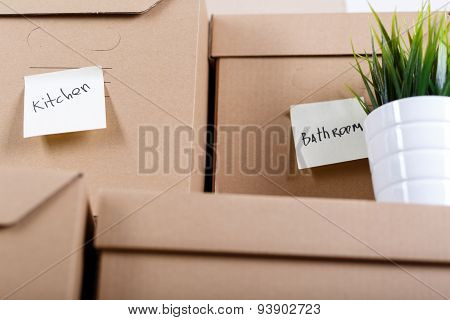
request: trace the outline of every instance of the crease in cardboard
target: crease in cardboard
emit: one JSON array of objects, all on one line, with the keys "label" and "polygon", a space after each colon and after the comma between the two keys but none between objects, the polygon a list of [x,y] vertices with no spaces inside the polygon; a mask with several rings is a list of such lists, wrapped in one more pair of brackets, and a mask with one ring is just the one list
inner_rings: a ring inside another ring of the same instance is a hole
[{"label": "crease in cardboard", "polygon": [[[83,177],[82,173],[76,173],[71,177],[67,178],[65,182],[61,183],[56,187],[49,190],[40,200],[36,202],[32,202],[27,208],[20,212],[16,212],[15,218],[8,221],[2,221],[0,218],[0,227],[10,227],[17,224],[28,216],[48,201],[55,195],[68,186],[72,184],[75,180],[80,179]],[[3,204],[4,208],[7,207],[5,204]],[[26,202],[26,198],[22,200]]]},{"label": "crease in cardboard", "polygon": [[117,48],[120,44],[122,40],[122,37],[120,33],[118,33],[119,38],[118,38],[117,42],[113,47],[105,49],[92,49],[92,51],[101,52],[106,52],[111,51]]}]

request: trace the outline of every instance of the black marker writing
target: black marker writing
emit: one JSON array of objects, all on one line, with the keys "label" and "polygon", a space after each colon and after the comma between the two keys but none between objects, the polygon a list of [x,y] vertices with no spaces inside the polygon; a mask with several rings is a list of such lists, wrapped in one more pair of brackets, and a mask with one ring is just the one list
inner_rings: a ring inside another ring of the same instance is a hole
[{"label": "black marker writing", "polygon": [[361,133],[363,130],[363,126],[359,123],[354,123],[356,124],[346,126],[339,128],[334,128],[329,131],[324,127],[318,128],[313,134],[309,135],[304,131],[301,135],[303,146],[307,146],[313,143],[317,143],[334,138],[339,138],[352,133],[360,131]]},{"label": "black marker writing", "polygon": [[88,84],[84,84],[79,87],[77,87],[69,91],[65,90],[61,87],[59,90],[61,94],[55,97],[51,97],[50,93],[46,93],[40,100],[32,101],[33,107],[34,112],[36,113],[40,110],[44,110],[49,108],[54,107],[67,101],[73,100],[75,97],[80,95],[84,93],[88,93],[91,89],[91,88]]}]

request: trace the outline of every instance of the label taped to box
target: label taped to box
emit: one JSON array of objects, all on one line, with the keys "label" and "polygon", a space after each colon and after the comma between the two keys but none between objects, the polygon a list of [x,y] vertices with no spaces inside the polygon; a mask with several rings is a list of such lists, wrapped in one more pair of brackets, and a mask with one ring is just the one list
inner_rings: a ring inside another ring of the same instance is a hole
[{"label": "label taped to box", "polygon": [[296,152],[298,168],[304,169],[360,159],[367,158],[367,150],[364,135],[363,123],[367,115],[363,110],[356,99],[345,99],[341,100],[297,105],[291,107],[291,120]]},{"label": "label taped to box", "polygon": [[24,138],[46,135],[100,129],[106,128],[106,115],[103,71],[101,67],[94,66],[84,68],[27,76],[25,78],[24,109],[24,125],[23,129]]}]

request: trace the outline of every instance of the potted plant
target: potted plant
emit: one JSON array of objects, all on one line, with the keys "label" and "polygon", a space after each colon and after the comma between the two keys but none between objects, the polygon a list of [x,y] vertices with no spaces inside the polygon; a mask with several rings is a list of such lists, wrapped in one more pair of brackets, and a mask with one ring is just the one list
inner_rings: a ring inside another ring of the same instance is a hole
[{"label": "potted plant", "polygon": [[[449,26],[445,13],[431,13],[429,4],[419,12],[415,25],[401,33],[397,18],[394,13],[391,28],[386,28],[375,11],[372,9],[379,31],[372,30],[372,53],[363,55],[354,53],[356,62],[355,68],[364,82],[370,101],[366,102],[353,92],[368,115],[364,124],[365,134],[375,196],[377,201],[444,205],[450,205],[450,55],[448,36]],[[367,63],[369,72],[364,73],[362,63]],[[374,48],[376,44],[380,51]]]}]

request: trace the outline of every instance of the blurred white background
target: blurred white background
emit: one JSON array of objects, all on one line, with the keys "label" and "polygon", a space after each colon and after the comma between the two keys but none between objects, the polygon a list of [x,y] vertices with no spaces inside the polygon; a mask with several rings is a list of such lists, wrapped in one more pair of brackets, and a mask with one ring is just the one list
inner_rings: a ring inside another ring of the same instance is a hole
[{"label": "blurred white background", "polygon": [[[241,14],[264,13],[297,13],[328,12],[365,12],[370,10],[366,0],[207,0],[208,9],[211,14]],[[396,9],[398,11],[417,11],[423,2],[422,0],[370,0],[370,2],[377,11],[392,11]],[[431,0],[432,8],[435,10],[446,6],[450,9],[449,0]]]}]

